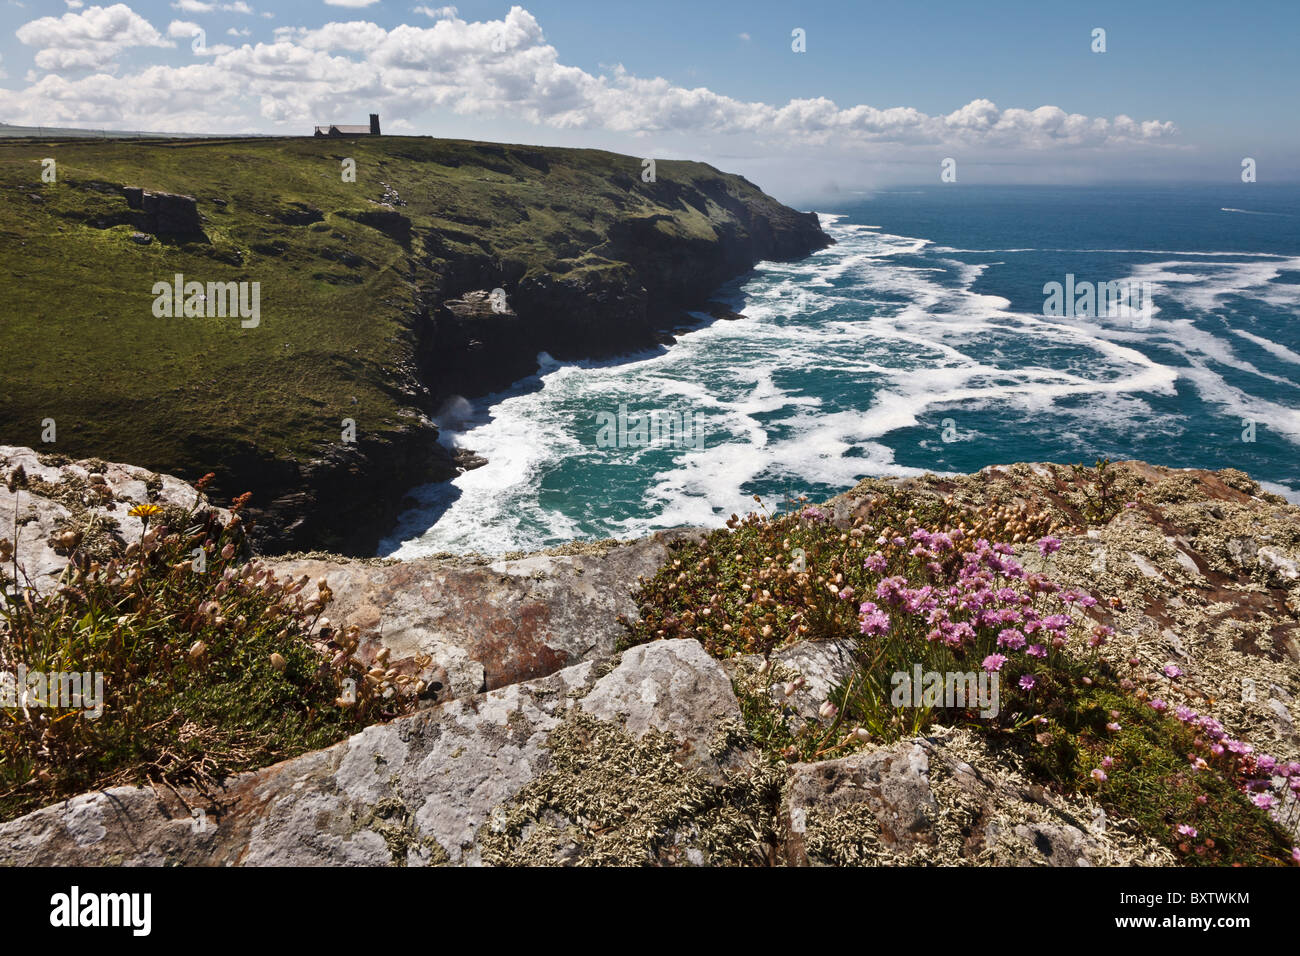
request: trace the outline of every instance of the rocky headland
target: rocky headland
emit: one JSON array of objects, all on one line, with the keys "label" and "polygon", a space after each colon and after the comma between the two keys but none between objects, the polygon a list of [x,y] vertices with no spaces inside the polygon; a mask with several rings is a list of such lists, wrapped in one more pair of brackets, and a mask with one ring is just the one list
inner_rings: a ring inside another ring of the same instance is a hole
[{"label": "rocky headland", "polygon": [[[647,180],[640,159],[606,152],[400,137],[341,142],[307,139],[33,143],[17,140],[0,143],[0,282],[11,292],[7,371],[0,379],[0,431],[7,440],[68,457],[125,459],[194,481],[213,472],[212,494],[221,501],[251,491],[252,538],[263,553],[315,548],[356,555],[372,554],[416,485],[454,477],[462,467],[438,441],[434,417],[449,396],[482,396],[536,372],[539,351],[561,359],[605,357],[656,346],[722,285],[764,260],[798,259],[830,244],[814,214],[792,211],[743,178],[699,163],[660,160]],[[255,320],[211,311],[212,282],[257,285],[261,311]],[[156,313],[152,289],[181,278],[203,284],[195,314]],[[52,153],[61,170],[55,182],[41,181],[39,162]]]},{"label": "rocky headland", "polygon": [[[357,628],[359,660],[420,676],[426,694],[411,712],[322,749],[230,778],[217,792],[125,784],[63,800],[0,825],[0,861],[14,865],[225,864],[892,864],[1166,865],[1177,862],[1167,839],[1105,809],[1101,793],[1060,790],[1034,777],[1022,754],[962,725],[931,724],[924,732],[821,759],[767,753],[754,732],[754,716],[768,693],[787,719],[812,724],[829,719],[823,703],[853,667],[851,642],[782,637],[768,654],[711,655],[705,637],[626,641],[644,608],[645,585],[709,530],[683,529],[636,541],[580,543],[534,555],[390,561],[316,554],[270,559],[275,577],[301,581],[307,601],[328,591],[326,629]],[[1300,511],[1237,471],[1206,472],[1123,462],[1112,465],[1104,486],[1081,484],[1071,468],[1049,464],[994,466],[972,475],[869,480],[818,508],[817,519],[848,535],[887,498],[917,512],[941,501],[1011,527],[1050,526],[1061,547],[1040,548],[1025,533],[1007,549],[1028,569],[1083,597],[1084,625],[1111,629],[1102,657],[1125,667],[1131,692],[1212,718],[1225,734],[1285,763],[1300,759]],[[32,449],[0,447],[0,479],[23,467],[27,490],[0,490],[0,517],[16,516],[17,549],[33,589],[54,591],[75,535],[94,528],[103,554],[127,546],[144,530],[125,512],[141,501],[190,506],[199,493],[168,476],[100,461],[45,461]],[[1297,840],[1294,797],[1272,811]],[[755,683],[754,673],[778,668],[783,684]]]}]

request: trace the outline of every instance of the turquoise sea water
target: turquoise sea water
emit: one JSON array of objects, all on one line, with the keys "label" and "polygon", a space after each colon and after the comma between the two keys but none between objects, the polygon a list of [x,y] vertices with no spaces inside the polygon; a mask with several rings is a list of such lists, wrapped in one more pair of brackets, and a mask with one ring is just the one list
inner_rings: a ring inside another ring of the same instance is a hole
[{"label": "turquoise sea water", "polygon": [[[476,449],[490,464],[448,483],[415,490],[421,506],[405,514],[380,553],[406,557],[442,550],[491,553],[542,547],[577,538],[625,537],[682,524],[715,524],[753,506],[753,493],[776,502],[793,493],[828,498],[868,474],[971,471],[992,463],[1138,458],[1172,466],[1241,467],[1275,490],[1300,500],[1300,188],[1256,184],[1220,187],[990,188],[943,186],[880,192],[819,213],[838,244],[797,263],[765,263],[718,294],[748,318],[713,323],[679,336],[678,344],[614,362],[558,363],[543,355],[540,374],[483,400],[451,402],[440,419],[445,444]],[[1140,317],[1045,316],[1045,283],[1068,281],[1146,283],[1156,308]],[[636,413],[701,427],[702,434],[638,443]],[[616,423],[622,406],[626,426],[621,444]]]}]

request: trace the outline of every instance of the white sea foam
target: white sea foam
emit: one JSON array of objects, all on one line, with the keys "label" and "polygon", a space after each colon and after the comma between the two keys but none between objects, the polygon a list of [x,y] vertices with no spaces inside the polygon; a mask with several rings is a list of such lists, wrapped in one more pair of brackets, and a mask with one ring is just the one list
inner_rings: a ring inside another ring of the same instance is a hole
[{"label": "white sea foam", "polygon": [[[1026,431],[1118,453],[1153,436],[1177,435],[1187,426],[1180,412],[1153,409],[1152,400],[1173,397],[1182,378],[1223,414],[1253,418],[1300,443],[1300,411],[1250,394],[1223,377],[1230,370],[1283,386],[1285,378],[1256,371],[1226,340],[1192,321],[1192,312],[1213,311],[1226,296],[1293,297],[1300,288],[1271,282],[1283,270],[1300,269],[1300,260],[1264,254],[1213,254],[1147,250],[1163,260],[1135,267],[1133,277],[1155,281],[1163,304],[1146,329],[1095,319],[1061,319],[1013,310],[1008,298],[971,291],[990,265],[950,258],[964,251],[842,222],[829,214],[821,220],[838,244],[797,263],[761,263],[749,281],[720,293],[749,320],[712,323],[682,334],[673,347],[614,362],[559,362],[542,355],[539,374],[508,393],[446,408],[439,417],[446,443],[475,450],[490,462],[444,485],[417,490],[421,506],[406,515],[380,552],[409,557],[444,550],[492,553],[545,546],[574,537],[629,536],[682,524],[709,524],[751,507],[754,486],[796,494],[815,487],[841,490],[866,474],[917,472],[896,463],[897,433],[921,427],[912,447],[939,451],[938,422],[944,416],[960,417],[964,437],[998,443],[998,416],[1011,413]],[[591,417],[620,405],[697,413],[705,423],[703,448],[597,448]],[[1285,361],[1300,361],[1300,354],[1261,336],[1235,329],[1234,334]],[[844,389],[822,386],[833,377]]]}]

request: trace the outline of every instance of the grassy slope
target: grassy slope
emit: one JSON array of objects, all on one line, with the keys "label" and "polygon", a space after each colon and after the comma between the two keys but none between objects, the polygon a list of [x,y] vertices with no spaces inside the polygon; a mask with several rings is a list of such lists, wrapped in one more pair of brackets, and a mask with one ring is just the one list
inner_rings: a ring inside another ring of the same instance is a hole
[{"label": "grassy slope", "polygon": [[[202,141],[8,142],[0,145],[0,442],[132,462],[193,478],[216,469],[238,448],[285,459],[313,456],[339,439],[341,419],[349,417],[373,437],[399,425],[398,409],[411,403],[409,310],[416,283],[428,288],[448,259],[484,254],[558,276],[627,268],[592,253],[616,218],[667,213],[659,229],[680,236],[713,237],[712,221],[729,216],[709,202],[655,202],[695,184],[724,178],[729,192],[775,208],[754,186],[697,163],[660,161],[657,186],[640,182],[640,160],[599,151],[510,147],[420,138],[386,137],[343,141],[305,138]],[[257,329],[241,329],[238,319],[154,318],[152,285],[177,273],[202,281],[260,281],[262,321]],[[211,243],[131,242],[132,225],[95,226],[126,217],[121,191],[94,183],[195,195]],[[415,230],[410,247],[343,214],[380,208],[383,182],[398,190]],[[299,203],[323,212],[323,222],[295,225],[277,219]],[[40,159],[49,156],[58,161],[58,183],[42,184]],[[41,420],[57,421],[58,443],[42,445]],[[356,183],[342,182],[340,161],[356,159]]]}]

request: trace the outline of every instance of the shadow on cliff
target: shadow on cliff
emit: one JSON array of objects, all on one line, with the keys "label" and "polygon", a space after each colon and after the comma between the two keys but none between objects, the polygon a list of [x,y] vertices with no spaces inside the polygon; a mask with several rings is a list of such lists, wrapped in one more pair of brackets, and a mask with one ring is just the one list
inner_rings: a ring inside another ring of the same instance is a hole
[{"label": "shadow on cliff", "polygon": [[469,398],[455,394],[444,399],[433,419],[438,431],[438,443],[460,466],[458,474],[445,479],[416,486],[406,495],[416,503],[401,510],[392,528],[381,538],[380,555],[390,556],[401,543],[417,539],[434,526],[464,494],[454,482],[457,477],[478,467],[490,466],[492,461],[480,457],[471,440],[461,441],[466,434],[494,421],[494,408],[505,400],[542,391],[545,376],[561,368],[608,369],[645,361],[666,354],[679,335],[702,330],[719,321],[748,320],[743,312],[747,298],[740,289],[758,273],[752,270],[717,289],[704,310],[680,310],[657,325],[658,342],[651,346],[601,358],[556,359],[546,352],[539,352],[536,371],[502,389]]}]

